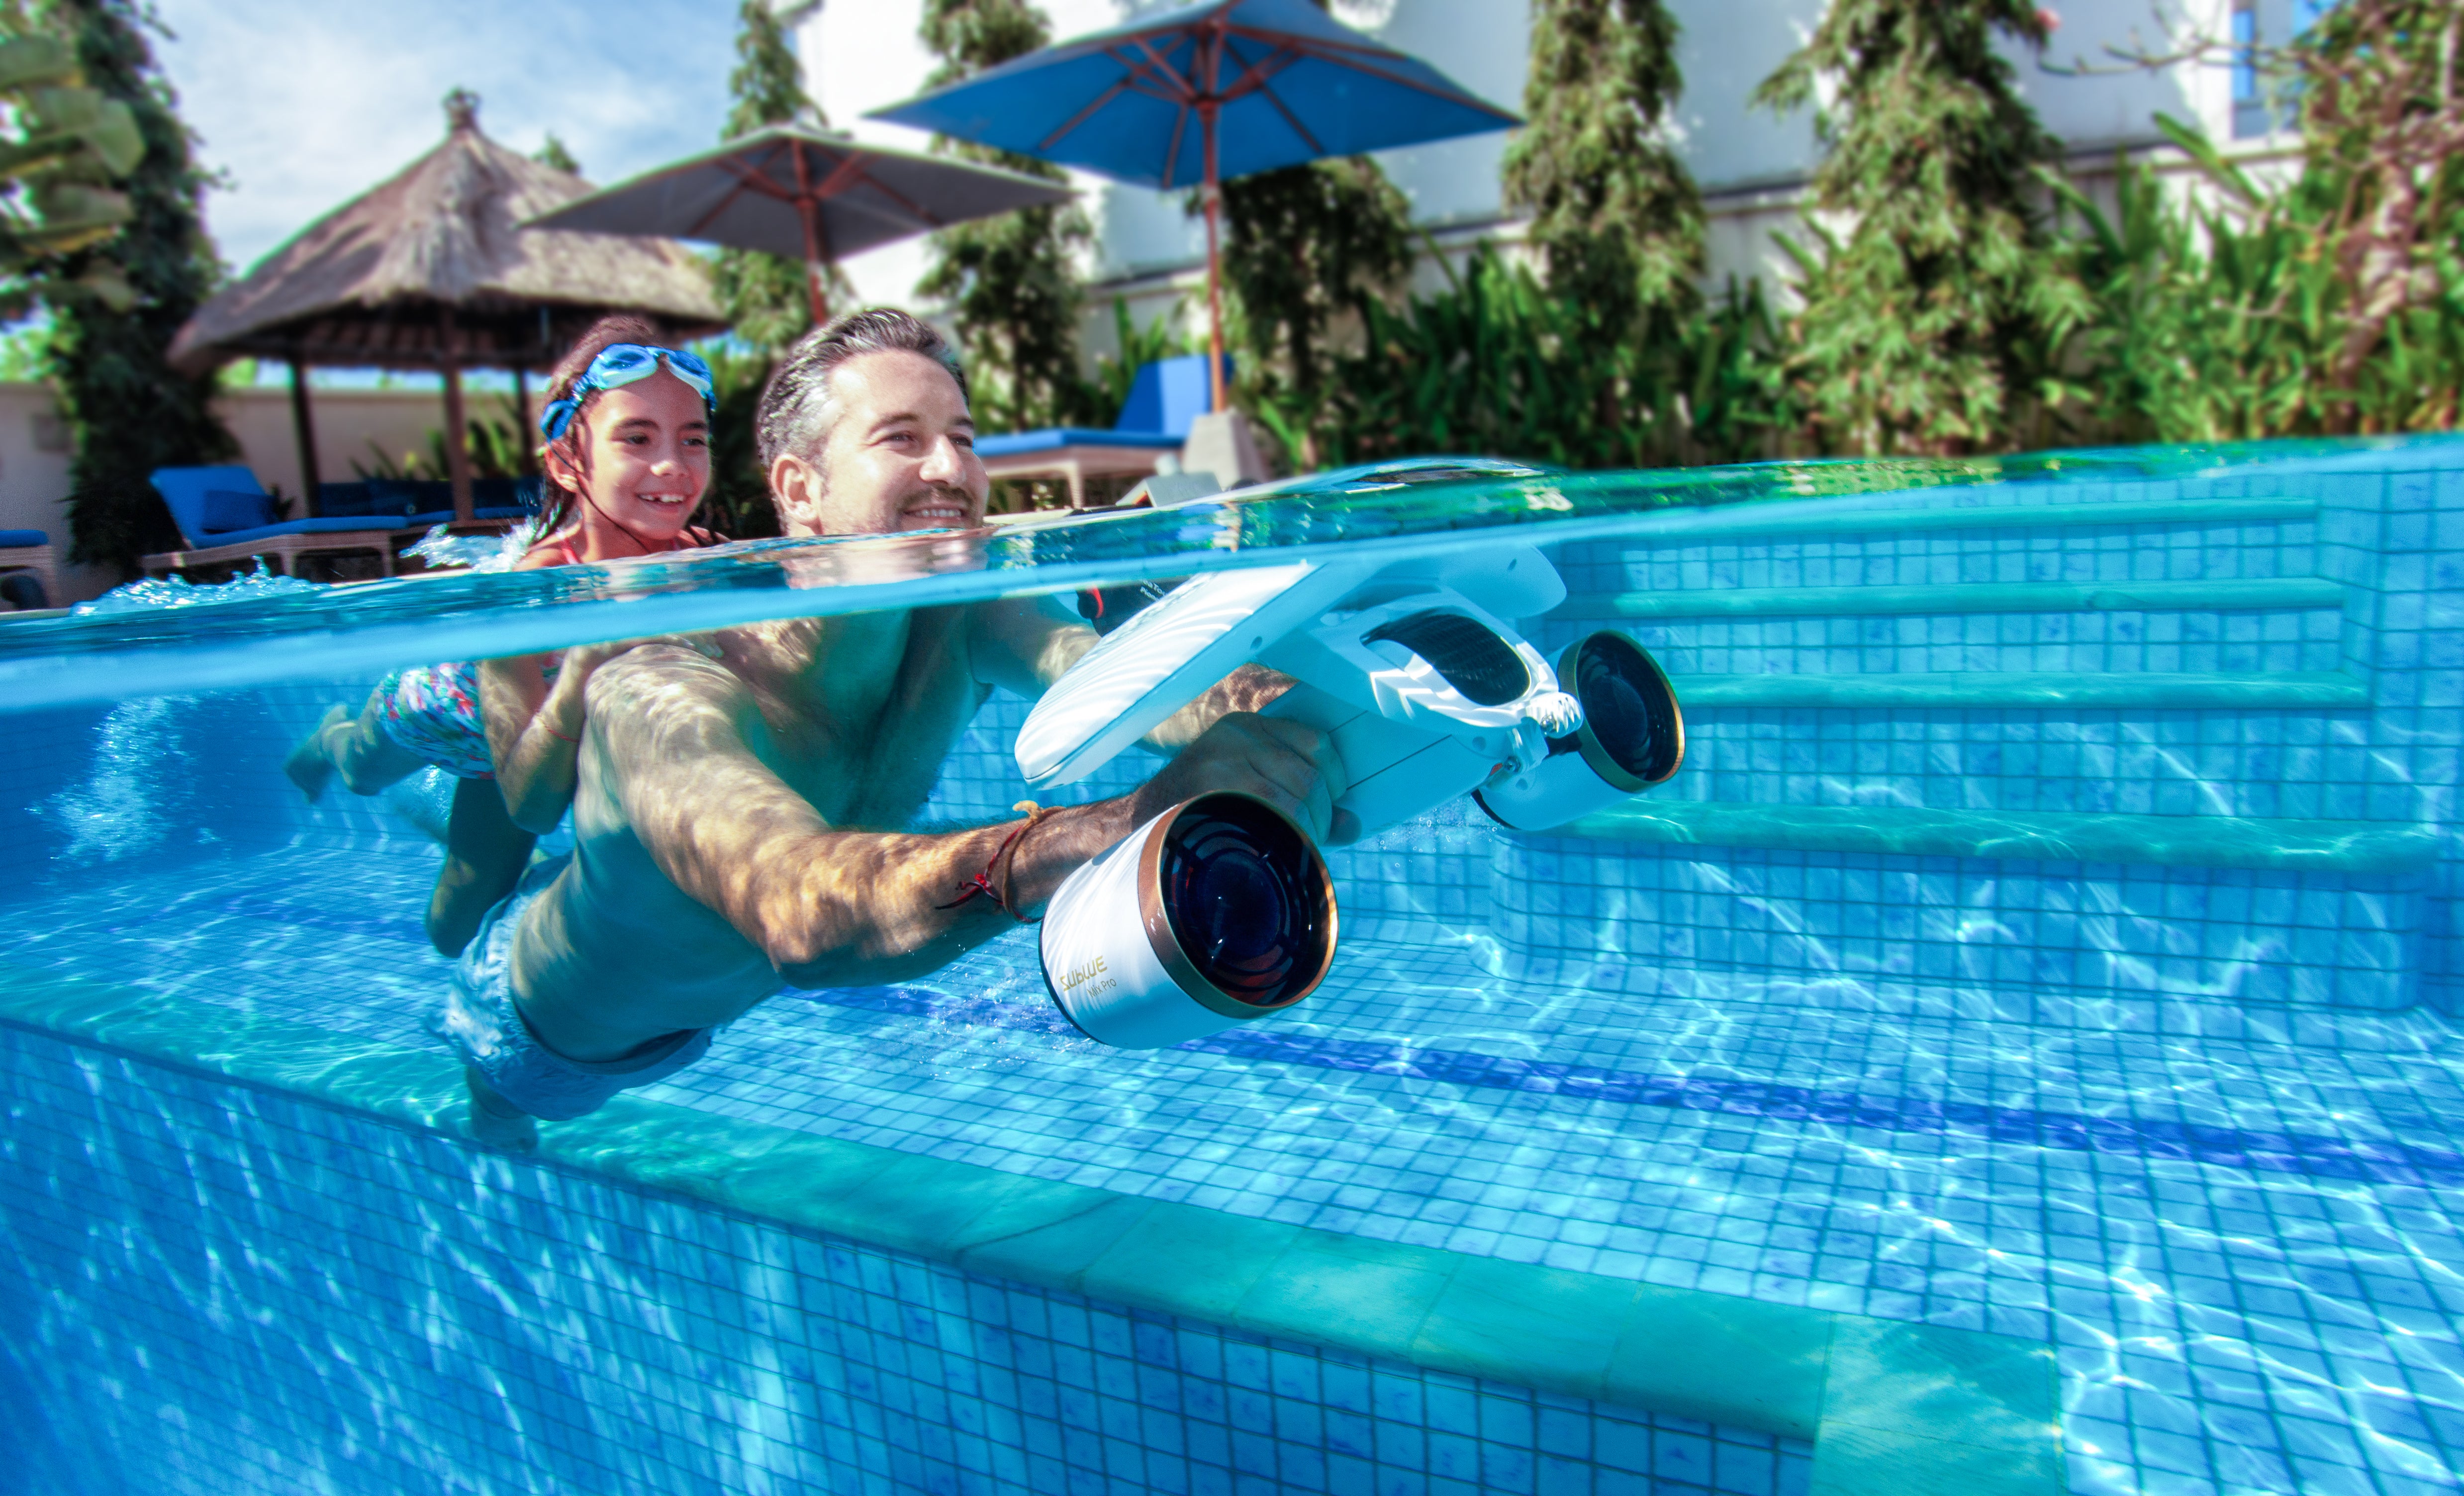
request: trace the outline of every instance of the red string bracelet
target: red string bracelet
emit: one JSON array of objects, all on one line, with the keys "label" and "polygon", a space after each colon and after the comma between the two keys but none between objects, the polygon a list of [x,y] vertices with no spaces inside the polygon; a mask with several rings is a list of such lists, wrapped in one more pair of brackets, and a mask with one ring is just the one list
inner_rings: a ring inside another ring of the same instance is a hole
[{"label": "red string bracelet", "polygon": [[551,726],[541,723],[542,727],[552,735],[562,740],[579,745],[582,739],[561,733]]},{"label": "red string bracelet", "polygon": [[[1006,897],[1005,890],[1014,880],[1015,848],[1026,833],[1052,811],[1030,801],[1022,801],[1012,808],[1028,813],[1028,820],[1005,838],[995,850],[984,869],[961,887],[958,897],[951,902],[935,906],[937,911],[960,908],[980,894],[1023,924],[1039,923],[1019,913]],[[1001,888],[995,888],[992,878],[994,871],[1002,868],[1005,855],[1010,865],[1004,871]]]},{"label": "red string bracelet", "polygon": [[1022,923],[1040,923],[1040,919],[1030,920],[1018,913],[1008,895],[1014,888],[1016,856],[1025,835],[1051,812],[1031,801],[1021,801],[1012,808],[1027,813],[1028,821],[1004,844],[1007,854],[1002,880],[1001,906]]}]

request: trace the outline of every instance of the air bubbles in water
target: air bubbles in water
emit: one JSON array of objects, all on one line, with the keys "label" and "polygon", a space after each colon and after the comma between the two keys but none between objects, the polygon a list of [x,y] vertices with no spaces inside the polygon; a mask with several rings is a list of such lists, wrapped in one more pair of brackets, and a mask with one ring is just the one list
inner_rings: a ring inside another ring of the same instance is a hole
[{"label": "air bubbles in water", "polygon": [[1342,850],[1357,852],[1435,850],[1435,843],[1441,841],[1484,848],[1498,839],[1498,825],[1465,794],[1443,803],[1405,822],[1374,833]]},{"label": "air bubbles in water", "polygon": [[36,813],[61,829],[70,841],[58,857],[80,866],[115,863],[147,852],[163,843],[171,825],[153,800],[149,786],[163,782],[167,767],[190,759],[176,722],[176,712],[193,703],[191,697],[153,697],[124,702],[114,709],[97,730],[93,770],[82,784],[53,796],[38,806]]},{"label": "air bubbles in water", "polygon": [[446,842],[454,794],[454,778],[430,766],[386,788],[379,799],[384,808],[441,845]]},{"label": "air bubbles in water", "polygon": [[937,1079],[954,1080],[987,1072],[1000,1073],[1092,1050],[1097,1046],[1060,1017],[1047,995],[1031,948],[1020,959],[1002,960],[1003,940],[978,952],[936,976],[929,1014],[884,1035],[883,1067],[928,1073]]}]

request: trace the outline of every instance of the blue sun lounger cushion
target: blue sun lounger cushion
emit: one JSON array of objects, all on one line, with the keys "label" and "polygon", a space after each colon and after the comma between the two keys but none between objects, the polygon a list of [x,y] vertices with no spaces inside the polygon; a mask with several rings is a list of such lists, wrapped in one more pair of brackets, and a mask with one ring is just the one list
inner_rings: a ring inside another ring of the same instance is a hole
[{"label": "blue sun lounger cushion", "polygon": [[260,528],[280,522],[270,496],[262,493],[219,489],[207,491],[203,495],[200,527],[204,535],[214,536]]},{"label": "blue sun lounger cushion", "polygon": [[209,527],[209,495],[227,495],[212,507],[217,517],[232,519],[250,497],[263,505],[256,517],[271,520],[274,503],[248,467],[232,466],[156,470],[148,478],[169,510],[187,548],[200,550],[287,536],[363,532],[375,527],[367,517],[304,519],[262,523],[240,529],[217,531]]},{"label": "blue sun lounger cushion", "polygon": [[[372,508],[406,528],[421,528],[455,520],[451,482],[440,480],[372,479],[366,484],[373,497]],[[540,478],[474,478],[472,488],[476,520],[519,519],[531,512]]]},{"label": "blue sun lounger cushion", "polygon": [[[1203,353],[1153,362],[1139,368],[1112,429],[1059,428],[980,436],[975,450],[983,457],[1012,456],[1072,446],[1176,447],[1183,444],[1197,416],[1206,411],[1211,396]],[[1227,357],[1225,366],[1228,380],[1232,361]]]},{"label": "blue sun lounger cushion", "polygon": [[364,517],[374,524],[398,525],[405,522],[417,506],[413,499],[382,480],[362,480],[347,482],[328,482],[319,484],[318,511],[320,517]]},{"label": "blue sun lounger cushion", "polygon": [[[481,520],[504,520],[524,518],[538,507],[543,480],[535,476],[518,478],[486,478],[473,480],[473,518]],[[431,502],[404,522],[409,526],[424,526],[453,521],[450,483],[437,483]]]}]

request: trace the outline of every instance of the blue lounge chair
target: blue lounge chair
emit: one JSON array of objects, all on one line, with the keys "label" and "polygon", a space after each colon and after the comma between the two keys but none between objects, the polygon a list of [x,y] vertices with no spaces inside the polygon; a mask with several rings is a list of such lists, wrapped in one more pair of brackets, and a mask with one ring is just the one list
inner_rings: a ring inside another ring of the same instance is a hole
[{"label": "blue lounge chair", "polygon": [[149,575],[263,558],[278,571],[293,573],[297,558],[306,555],[366,552],[377,556],[382,575],[392,576],[394,524],[369,515],[280,521],[273,500],[246,466],[155,470],[149,480],[165,501],[183,538],[184,549],[141,557],[141,567]]},{"label": "blue lounge chair", "polygon": [[1157,457],[1179,451],[1197,416],[1205,412],[1210,403],[1205,354],[1197,354],[1147,363],[1138,370],[1116,425],[1111,430],[1062,428],[979,437],[975,448],[989,475],[997,480],[1060,476],[1067,481],[1072,510],[1086,507],[1085,481],[1094,476],[1144,476],[1154,473]]},{"label": "blue lounge chair", "polygon": [[55,551],[46,531],[27,529],[0,529],[0,573],[30,572],[44,601],[34,605],[43,608],[62,606]]},{"label": "blue lounge chair", "polygon": [[[454,519],[450,481],[371,478],[355,481],[320,483],[317,509],[320,516],[329,517],[362,516],[379,517],[397,527],[423,531],[436,523],[451,523]],[[501,528],[529,515],[542,479],[527,478],[482,478],[473,480],[474,519]]]}]

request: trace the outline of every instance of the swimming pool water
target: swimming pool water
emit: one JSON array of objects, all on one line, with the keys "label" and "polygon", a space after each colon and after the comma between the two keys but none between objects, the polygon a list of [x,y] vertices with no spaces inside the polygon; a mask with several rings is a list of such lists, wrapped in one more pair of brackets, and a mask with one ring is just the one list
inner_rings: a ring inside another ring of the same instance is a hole
[{"label": "swimming pool water", "polygon": [[[2007,1335],[2056,1347],[2068,1485],[2078,1491],[2427,1493],[2464,1485],[2464,1048],[2413,975],[2407,1001],[2316,1007],[2308,1029],[2262,999],[2234,1023],[2236,993],[2191,969],[2199,958],[2275,969],[2290,957],[2195,952],[2095,992],[2022,964],[1943,970],[1671,957],[1634,938],[1606,953],[1597,910],[1532,872],[1537,859],[1573,856],[1607,891],[1695,899],[1724,877],[1746,913],[1667,912],[1669,925],[1779,928],[1756,951],[1819,945],[1809,901],[1753,881],[1753,855],[1837,887],[1865,878],[1879,909],[1935,878],[1972,919],[1926,931],[1945,949],[2033,949],[1991,902],[2022,884],[2093,913],[2097,867],[1838,852],[1672,852],[1683,887],[1623,848],[1501,836],[1450,812],[1338,856],[1350,934],[1328,987],[1291,1018],[1153,1055],[1101,1050],[1055,1021],[1023,935],[1006,938],[923,982],[778,998],[731,1027],[705,1062],[648,1094],[710,1113],[1250,1217],[1638,1282]],[[265,755],[341,690],[292,685],[251,695],[49,717],[14,760],[43,861],[0,896],[0,964],[78,976],[400,1046],[419,1046],[419,1002],[444,974],[417,924],[433,867],[411,799],[292,810]],[[2152,708],[2105,754],[2086,729],[2061,762],[2008,709],[1742,704],[1700,711],[1692,802],[1984,805],[2000,811],[2444,820],[2418,731],[2407,803],[2373,802],[2368,776],[2388,755],[2348,710],[2241,712],[2224,736]],[[2076,672],[2316,676],[2348,665],[2352,631],[2290,605],[2257,623],[2167,634],[2161,606],[2105,607],[2050,636],[2035,614],[1985,611],[1936,633],[1762,621],[1653,638],[1693,675]],[[1585,1410],[1584,1454],[1495,1480],[1397,1461],[1387,1488],[1569,1488],[1611,1490],[1619,1472],[1673,1489],[1800,1490],[1808,1478],[1803,1443],[1740,1441],[1733,1474],[1605,1453],[1623,1436]],[[2129,916],[2163,934],[2265,922],[2215,892],[2242,874],[2171,871]],[[1000,753],[1019,706],[998,702],[951,765],[936,811],[977,813],[1013,793]],[[2321,900],[2387,911],[2423,898],[2415,875],[2323,875],[2284,920],[2308,928]],[[1907,585],[1865,549],[1744,585]],[[1349,1489],[1306,1456],[1320,1437],[1243,1474],[1260,1488]],[[2123,566],[2167,550],[2148,529],[2121,525],[2087,549]],[[2325,947],[2364,974],[2381,957],[2330,909]],[[1645,1444],[1724,1436],[1634,1414]],[[2274,529],[2233,553],[2294,557],[2312,541]],[[2410,961],[2446,932],[2438,915],[2398,944]],[[2309,770],[2286,722],[2323,720]],[[2213,569],[2228,550],[2212,538],[2173,551]],[[2372,627],[2439,629],[2445,619],[2376,617]],[[2065,940],[2127,942],[2086,919]],[[1871,753],[1824,759],[1833,729]],[[2412,706],[2454,706],[2442,676]],[[1602,979],[1569,973],[1590,941]],[[2057,572],[2082,549],[2036,547]],[[366,1469],[324,1452],[333,1480]],[[1919,941],[1877,929],[1887,954]],[[684,1481],[685,1464],[630,1479]]]}]

